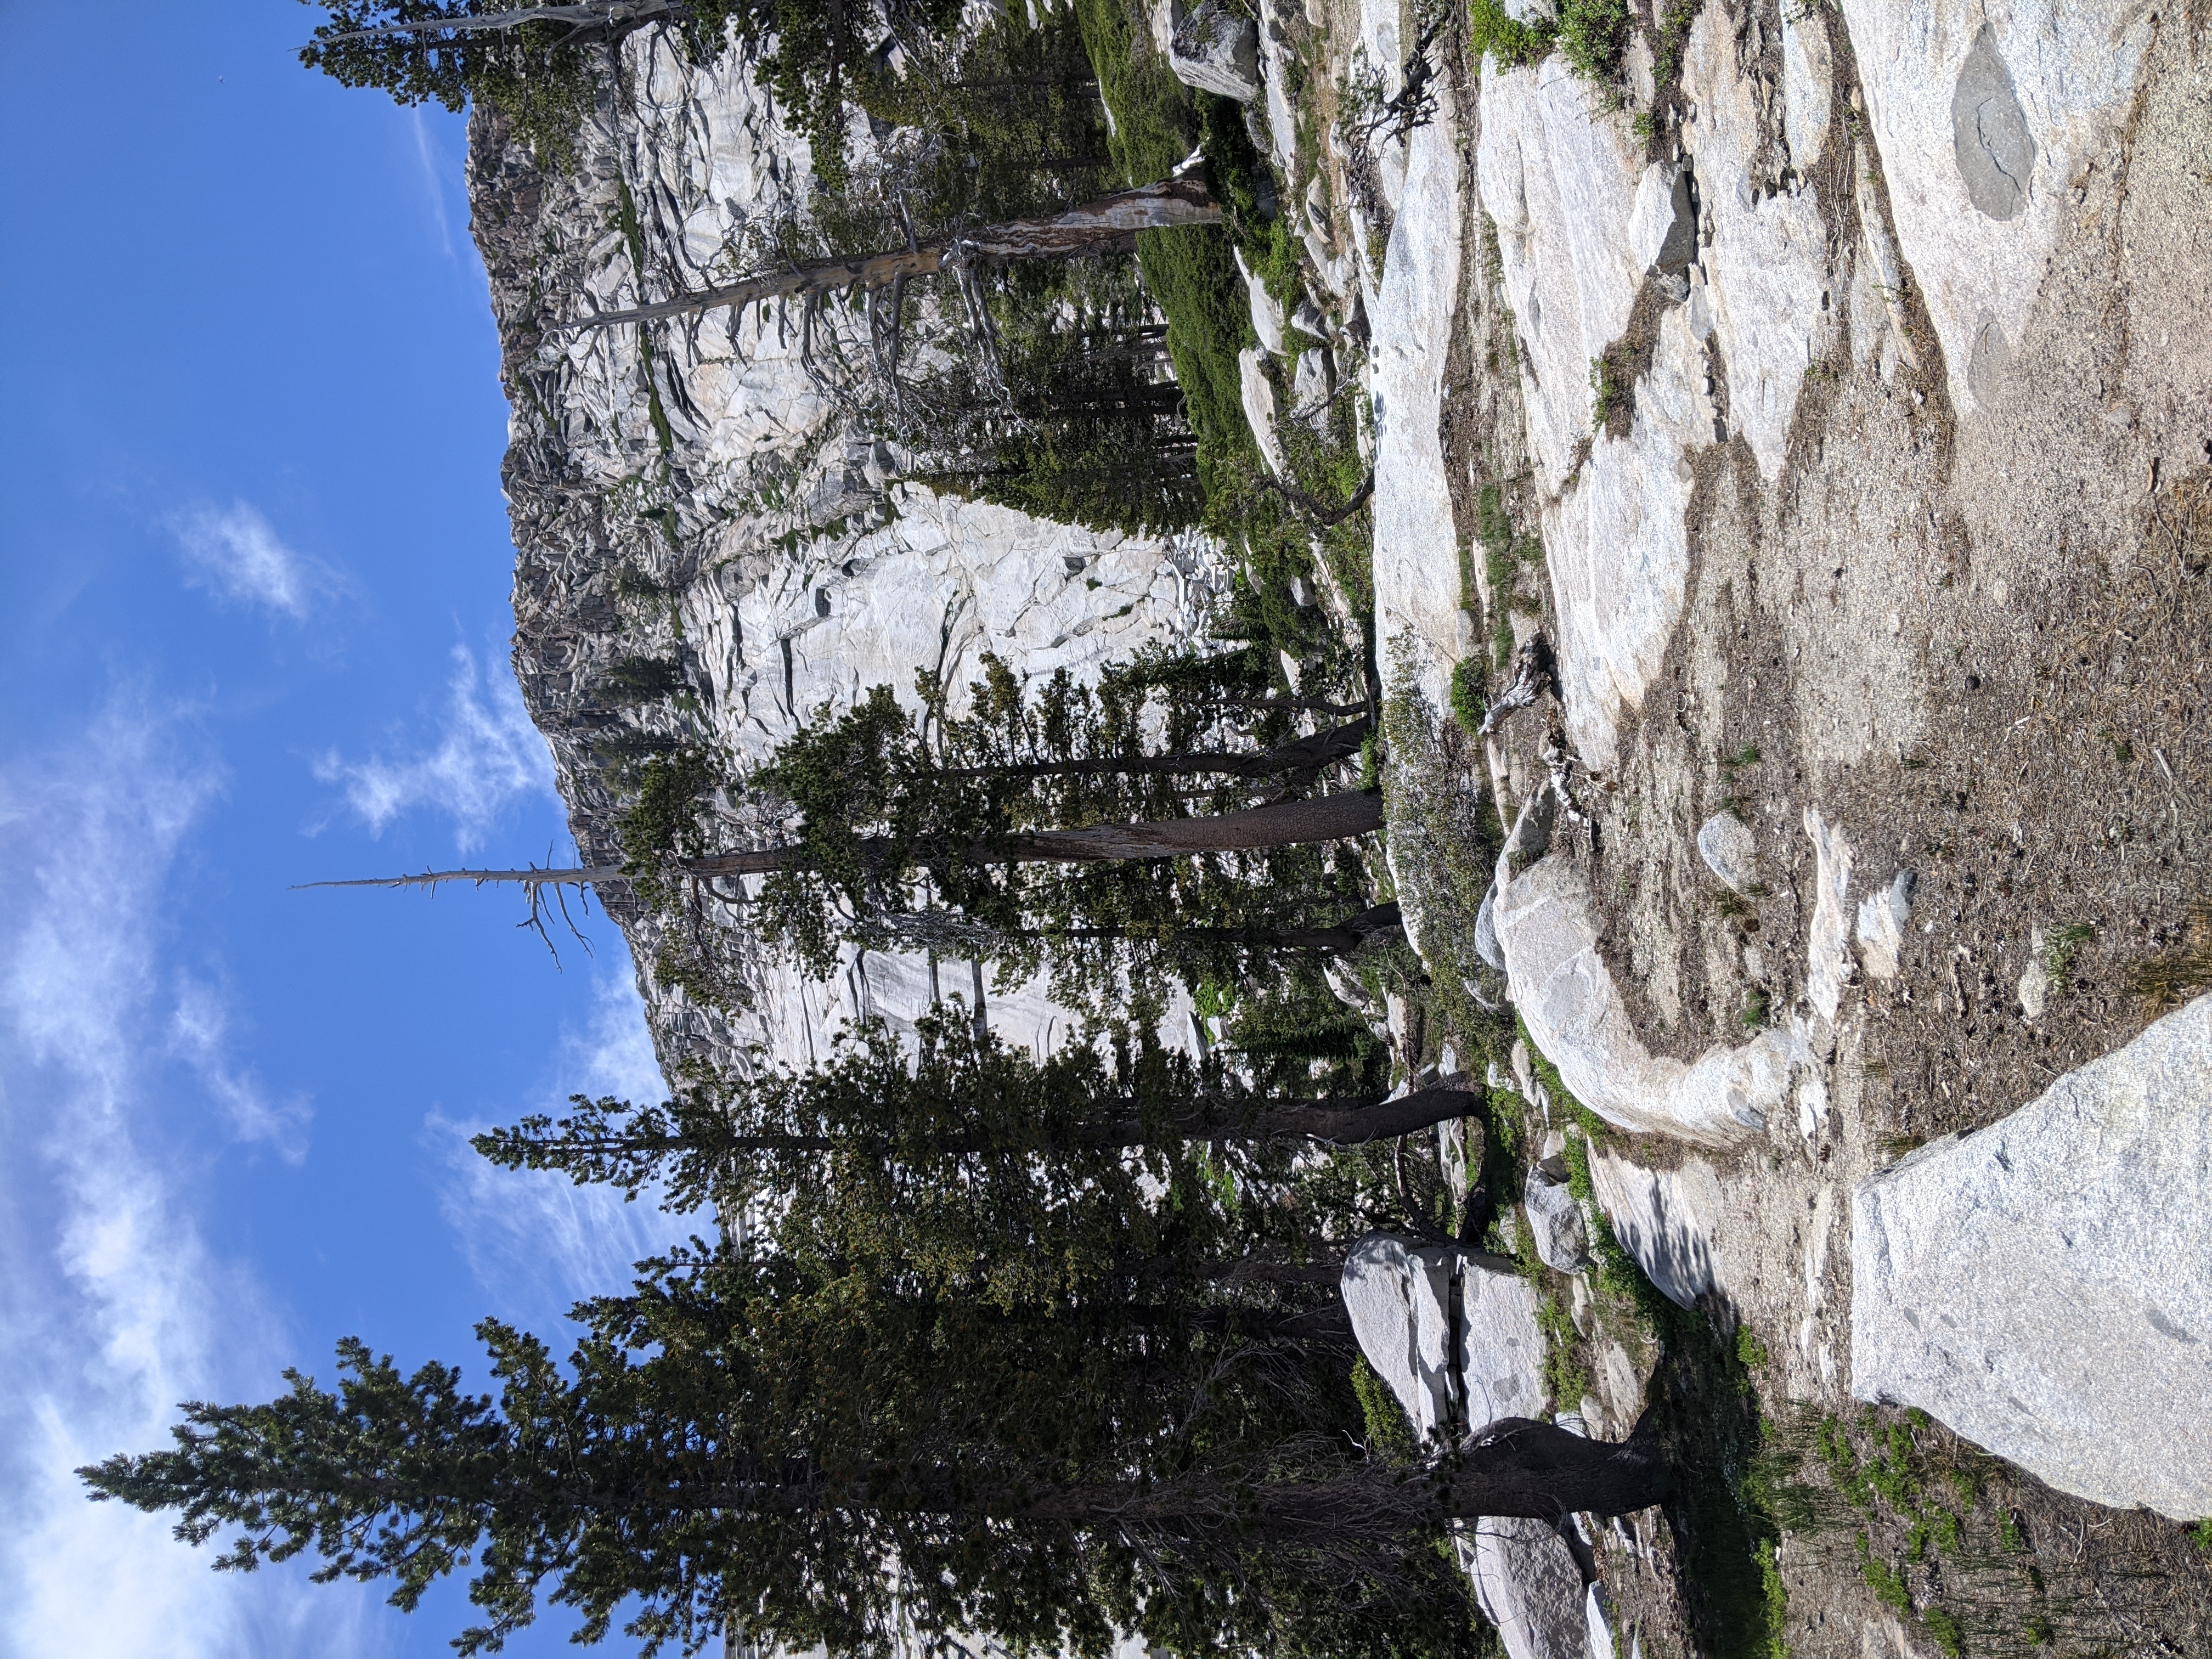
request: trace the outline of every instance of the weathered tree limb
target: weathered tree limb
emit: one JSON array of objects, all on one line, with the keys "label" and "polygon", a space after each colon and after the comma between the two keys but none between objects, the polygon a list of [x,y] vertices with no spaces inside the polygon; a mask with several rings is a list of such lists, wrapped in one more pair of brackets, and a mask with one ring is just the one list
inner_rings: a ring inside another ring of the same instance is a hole
[{"label": "weathered tree limb", "polygon": [[[970,851],[979,861],[1013,864],[1107,862],[1184,856],[1203,853],[1257,850],[1358,836],[1382,828],[1382,810],[1378,793],[1347,791],[1211,816],[1034,832],[1016,837],[1004,848],[978,846]],[[333,887],[426,887],[456,882],[540,886],[601,884],[629,879],[620,865],[564,869],[461,870],[295,884],[296,889]],[[795,843],[676,861],[672,873],[705,878],[769,874],[797,865],[804,850]]]},{"label": "weathered tree limb", "polygon": [[1124,246],[1139,230],[1218,223],[1224,215],[1200,178],[1184,172],[1169,179],[1103,198],[1054,217],[1009,221],[937,242],[799,266],[622,311],[605,313],[555,327],[551,331],[574,332],[732,307],[812,297],[856,288],[865,289],[977,263],[996,264],[1031,258],[1065,259],[1100,253]]},{"label": "weathered tree limb", "polygon": [[445,32],[458,33],[504,33],[533,23],[568,23],[573,33],[603,29],[627,32],[652,22],[689,19],[691,9],[679,0],[577,0],[573,3],[551,3],[497,13],[434,17],[347,31],[325,37],[323,45]]}]

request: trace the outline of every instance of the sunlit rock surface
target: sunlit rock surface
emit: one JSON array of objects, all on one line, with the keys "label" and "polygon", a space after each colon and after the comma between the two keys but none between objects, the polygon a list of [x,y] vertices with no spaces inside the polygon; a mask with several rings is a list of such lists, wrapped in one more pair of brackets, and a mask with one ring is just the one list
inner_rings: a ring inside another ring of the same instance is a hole
[{"label": "sunlit rock surface", "polygon": [[[747,255],[748,238],[800,204],[810,164],[805,144],[777,120],[738,53],[701,67],[654,32],[624,45],[631,100],[586,126],[570,170],[543,173],[480,112],[471,134],[471,200],[502,331],[513,414],[506,480],[518,538],[516,669],[534,715],[548,734],[586,862],[616,857],[611,781],[625,744],[689,733],[750,764],[805,718],[882,683],[910,700],[919,670],[964,686],[988,650],[1036,675],[1065,667],[1081,677],[1144,641],[1192,635],[1230,580],[1220,550],[1206,537],[1128,537],[1069,527],[900,482],[901,457],[855,431],[806,365],[865,352],[865,321],[830,306],[809,335],[797,313],[715,311],[655,326],[648,356],[634,325],[558,335],[545,326],[726,280]],[[908,1022],[939,993],[975,1000],[984,988],[971,963],[848,950],[832,979],[818,983],[750,948],[740,906],[710,902],[708,921],[744,960],[750,1009],[707,1006],[655,972],[663,920],[624,910],[664,1061],[746,1066],[752,1050],[799,1062],[817,1055],[838,1026],[860,1015]],[[598,690],[608,664],[623,656],[680,659],[696,696],[690,713],[610,709]],[[993,1024],[1012,1041],[1042,1048],[1065,1033],[1069,1018],[1033,986],[985,999]],[[623,228],[625,194],[638,229],[635,247]]]},{"label": "sunlit rock surface", "polygon": [[2160,1019],[2124,1047],[2062,1078],[2039,1098],[1984,1130],[1935,1141],[1860,1186],[1852,1197],[1851,1389],[1858,1398],[1917,1407],[2057,1488],[2114,1506],[2144,1505],[2179,1521],[2212,1514],[2212,1431],[2203,1406],[2212,1396],[2212,995]]}]

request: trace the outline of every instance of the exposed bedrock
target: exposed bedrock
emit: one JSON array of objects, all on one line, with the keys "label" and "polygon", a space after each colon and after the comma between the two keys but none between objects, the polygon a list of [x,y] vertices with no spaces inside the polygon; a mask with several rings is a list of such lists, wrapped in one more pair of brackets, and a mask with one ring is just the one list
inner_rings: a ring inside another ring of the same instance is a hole
[{"label": "exposed bedrock", "polygon": [[1537,1293],[1511,1261],[1450,1245],[1417,1245],[1391,1234],[1376,1233],[1361,1239],[1347,1255],[1341,1290],[1360,1348],[1424,1440],[1480,1431],[1502,1418],[1540,1416],[1547,1392],[1542,1379],[1543,1340],[1536,1318]]},{"label": "exposed bedrock", "polygon": [[1458,292],[1463,208],[1455,115],[1449,88],[1439,92],[1437,113],[1409,139],[1404,185],[1388,247],[1381,287],[1372,301],[1371,392],[1376,427],[1373,560],[1377,625],[1382,637],[1411,649],[1420,685],[1434,708],[1447,706],[1449,667],[1471,648],[1472,632],[1461,588],[1458,538],[1440,435],[1445,368]]},{"label": "exposed bedrock", "polygon": [[2072,195],[2090,168],[2118,162],[2117,138],[2158,21],[2151,9],[2104,0],[2063,6],[2049,0],[1986,7],[1956,0],[1844,0],[1844,9],[1902,252],[1942,345],[1953,401],[1961,411],[1992,404],[2002,394],[2005,362],[2020,343]]},{"label": "exposed bedrock", "polygon": [[1610,1122],[1633,1132],[1665,1133],[1705,1146],[1728,1147],[1758,1132],[1784,1100],[1793,1073],[1806,1060],[1805,1041],[1793,1030],[1769,1030],[1740,1046],[1715,1048],[1692,1064],[1651,1053],[1637,1035],[1631,1015],[1599,949],[1598,908],[1585,876],[1570,857],[1551,853],[1500,886],[1494,917],[1512,998],[1535,1046],[1550,1060],[1575,1097]]},{"label": "exposed bedrock", "polygon": [[1509,1659],[1589,1659],[1584,1579],[1571,1550],[1557,1531],[1543,1522],[1517,1517],[1486,1517],[1474,1524],[1469,1570],[1479,1602],[1498,1632]]},{"label": "exposed bedrock", "polygon": [[1917,1407],[2058,1489],[2112,1506],[2142,1504],[2179,1521],[2212,1514],[2212,995],[2158,1020],[2126,1046],[2063,1077],[2038,1098],[1988,1128],[1931,1143],[1860,1186],[1852,1197],[1851,1389],[1858,1398]]}]

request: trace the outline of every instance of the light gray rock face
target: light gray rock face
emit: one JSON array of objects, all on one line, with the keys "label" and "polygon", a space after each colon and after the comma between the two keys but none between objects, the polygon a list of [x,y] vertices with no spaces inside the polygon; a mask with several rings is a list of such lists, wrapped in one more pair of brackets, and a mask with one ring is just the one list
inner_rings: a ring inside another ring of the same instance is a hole
[{"label": "light gray rock face", "polygon": [[[987,648],[1036,673],[1085,677],[1143,642],[1198,633],[1232,580],[1220,549],[1203,537],[1136,538],[1071,527],[901,482],[902,459],[825,396],[801,361],[802,331],[756,309],[738,319],[726,308],[656,333],[649,374],[634,330],[507,334],[504,369],[514,396],[506,481],[515,540],[516,668],[528,708],[548,738],[580,850],[589,862],[617,860],[617,743],[674,738],[683,723],[666,704],[604,712],[603,677],[614,659],[635,653],[679,660],[697,699],[690,729],[744,766],[757,763],[816,708],[882,683],[910,697],[917,667],[939,668],[963,690]],[[472,121],[469,167],[473,221],[499,316],[564,318],[706,286],[755,256],[760,227],[807,210],[808,146],[784,126],[742,50],[700,65],[670,36],[648,29],[623,44],[624,100],[585,124],[569,169],[548,173],[483,112]],[[744,1071],[754,1051],[804,1065],[839,1025],[865,1015],[905,1025],[940,993],[975,996],[971,964],[912,953],[847,951],[826,984],[760,956],[738,908],[708,901],[708,917],[754,998],[743,1012],[708,1007],[653,977],[662,923],[652,915],[623,915],[660,1055]],[[1055,1045],[1068,1020],[1036,983],[987,1000],[994,1027],[1024,1048]],[[831,307],[814,322],[816,352],[866,356],[866,321]],[[636,269],[629,238],[607,234],[628,189],[648,263]],[[910,349],[928,337],[917,318]]]},{"label": "light gray rock face", "polygon": [[1188,86],[1248,104],[1261,96],[1257,31],[1253,19],[1221,0],[1201,0],[1173,27],[1169,59],[1170,70]]},{"label": "light gray rock face", "polygon": [[1747,893],[1758,884],[1756,847],[1751,830],[1732,813],[1723,812],[1708,818],[1698,830],[1695,842],[1701,858],[1717,878],[1738,893]]},{"label": "light gray rock face", "polygon": [[1510,876],[1510,858],[1501,858],[1495,919],[1510,994],[1532,1039],[1577,1099],[1609,1121],[1631,1131],[1662,1133],[1711,1146],[1731,1146],[1753,1133],[1785,1105],[1792,1075],[1808,1059],[1804,1038],[1794,1030],[1767,1030],[1737,1048],[1716,1048],[1693,1064],[1650,1054],[1636,1035],[1631,1016],[1599,949],[1595,902],[1577,866],[1560,854],[1547,854],[1517,876]]},{"label": "light gray rock face", "polygon": [[1596,431],[1589,364],[1619,340],[1648,270],[1680,275],[1695,254],[1697,226],[1688,174],[1674,164],[1644,165],[1620,123],[1595,115],[1579,83],[1556,64],[1502,70],[1491,60],[1484,72],[1475,177],[1483,207],[1497,228],[1502,283],[1514,311],[1529,452],[1545,497],[1542,532],[1559,617],[1559,670],[1570,738],[1581,759],[1601,772],[1618,764],[1617,729],[1624,715],[1639,708],[1683,611],[1689,564],[1684,516],[1692,479],[1686,453],[1713,441],[1715,410],[1705,391],[1705,340],[1681,308],[1664,313],[1625,436]]},{"label": "light gray rock face", "polygon": [[1785,9],[1782,16],[1785,138],[1793,164],[1802,174],[1814,166],[1825,146],[1832,116],[1832,52],[1824,12],[1817,8]]},{"label": "light gray rock face", "polygon": [[1816,808],[1808,806],[1803,812],[1804,829],[1814,845],[1816,861],[1814,878],[1815,902],[1808,928],[1807,996],[1817,1012],[1832,1024],[1838,1017],[1843,989],[1855,978],[1856,966],[1849,948],[1850,918],[1847,905],[1854,855],[1840,826],[1828,823]]},{"label": "light gray rock face", "polygon": [[1532,1239],[1540,1259],[1557,1271],[1576,1273],[1589,1264],[1587,1228],[1581,1210],[1568,1187],[1568,1173],[1564,1159],[1553,1157],[1531,1167],[1524,1188],[1524,1206],[1528,1216]]},{"label": "light gray rock face", "polygon": [[1940,341],[1954,403],[1965,411],[2002,392],[1999,354],[2021,337],[2051,253],[2058,246],[2072,179],[2118,140],[2155,22],[2125,0],[2039,0],[1991,9],[1966,0],[1845,0],[1843,7],[1902,253]]},{"label": "light gray rock face", "polygon": [[1857,908],[1856,932],[1861,961],[1870,977],[1885,981],[1894,980],[1900,969],[1905,927],[1910,916],[1917,876],[1911,871],[1899,871],[1885,890],[1861,901]]},{"label": "light gray rock face", "polygon": [[1451,1350],[1450,1272],[1449,1264],[1409,1249],[1404,1239],[1379,1232],[1360,1239],[1347,1255],[1340,1290],[1362,1352],[1405,1411],[1417,1434],[1427,1441],[1449,1428],[1455,1419],[1458,1392]]},{"label": "light gray rock face", "polygon": [[1239,353],[1240,392],[1243,409],[1265,464],[1279,477],[1285,474],[1285,465],[1276,426],[1276,398],[1273,386],[1266,372],[1262,353],[1259,349],[1248,348]]},{"label": "light gray rock face", "polygon": [[1713,323],[1727,372],[1729,426],[1748,442],[1764,478],[1778,476],[1808,365],[1833,354],[1832,308],[1823,310],[1822,296],[1831,283],[1827,235],[1814,193],[1805,185],[1778,191],[1760,156],[1769,126],[1763,77],[1748,71],[1741,56],[1753,44],[1738,39],[1735,15],[1724,6],[1708,6],[1700,12],[1684,55],[1681,90],[1695,108],[1682,138],[1694,161],[1711,237],[1703,260]]},{"label": "light gray rock face", "polygon": [[1241,248],[1231,248],[1240,276],[1246,285],[1253,328],[1263,349],[1278,356],[1285,355],[1285,318],[1282,307],[1268,291],[1262,279],[1252,273],[1245,264]]},{"label": "light gray rock face", "polygon": [[1661,315],[1650,365],[1638,385],[1626,434],[1595,434],[1584,469],[1543,513],[1544,538],[1559,617],[1559,674],[1570,736],[1580,757],[1595,769],[1610,772],[1620,764],[1618,731],[1641,708],[1682,615],[1686,594],[1688,547],[1685,521],[1693,477],[1686,454],[1713,438],[1715,410],[1705,388],[1705,357],[1686,308],[1672,306]]},{"label": "light gray rock face", "polygon": [[1632,261],[1641,261],[1645,270],[1668,275],[1681,271],[1696,256],[1697,221],[1692,202],[1692,174],[1686,166],[1664,165],[1649,167],[1637,184],[1628,230]]},{"label": "light gray rock face", "polygon": [[1726,1267],[1718,1244],[1724,1200],[1717,1171],[1701,1159],[1692,1158],[1671,1170],[1648,1169],[1612,1151],[1593,1147],[1589,1160],[1594,1194],[1621,1246],[1636,1259],[1656,1288],[1680,1307],[1692,1309],[1702,1296],[1726,1285]]},{"label": "light gray rock face", "polygon": [[1325,404],[1334,391],[1335,379],[1331,351],[1325,347],[1309,347],[1299,355],[1293,379],[1293,404],[1298,410],[1311,410]]},{"label": "light gray rock face", "polygon": [[1536,1317],[1536,1291],[1509,1260],[1451,1246],[1415,1246],[1394,1235],[1376,1233],[1359,1240],[1349,1253],[1341,1281],[1342,1294],[1361,1350],[1424,1439],[1480,1430],[1502,1417],[1534,1417],[1543,1410],[1543,1339]]},{"label": "light gray rock face", "polygon": [[1622,122],[1595,116],[1585,88],[1556,62],[1504,70],[1489,58],[1483,71],[1475,177],[1483,207],[1496,226],[1502,279],[1528,368],[1522,377],[1530,451],[1547,494],[1562,487],[1572,469],[1576,451],[1590,430],[1594,404],[1589,364],[1621,337],[1653,249],[1639,259],[1630,234],[1644,166]]},{"label": "light gray rock face", "polygon": [[1538,1296],[1534,1288],[1509,1260],[1477,1252],[1447,1249],[1458,1271],[1460,1326],[1457,1358],[1463,1389],[1465,1428],[1477,1433],[1504,1417],[1539,1417],[1544,1409],[1545,1391],[1541,1377],[1546,1344],[1537,1321]]},{"label": "light gray rock face", "polygon": [[1496,888],[1494,884],[1486,893],[1478,909],[1474,927],[1474,940],[1477,954],[1485,963],[1494,969],[1504,971],[1504,963],[1497,933],[1495,919]]},{"label": "light gray rock face", "polygon": [[2200,997],[2114,1052],[2062,1078],[2035,1101],[1972,1135],[1936,1141],[1858,1188],[1852,1199],[1851,1388],[1857,1398],[1914,1406],[2057,1488],[2116,1508],[2142,1504],[2178,1521],[2212,1515],[2212,997]]},{"label": "light gray rock face", "polygon": [[1611,1598],[1601,1583],[1593,1583],[1588,1587],[1585,1601],[1585,1632],[1589,1659],[1620,1659],[1614,1632]]},{"label": "light gray rock face", "polygon": [[1584,1582],[1571,1552],[1556,1530],[1541,1522],[1522,1517],[1485,1517],[1475,1523],[1472,1575],[1480,1607],[1498,1629],[1510,1659],[1588,1659]]},{"label": "light gray rock face", "polygon": [[1379,638],[1404,644],[1422,690],[1433,708],[1448,709],[1449,671],[1471,647],[1472,629],[1462,601],[1458,542],[1440,436],[1444,369],[1459,283],[1462,211],[1455,112],[1449,88],[1440,88],[1435,116],[1412,133],[1406,152],[1405,173],[1379,287],[1370,297],[1371,388],[1375,416],[1373,577]]}]

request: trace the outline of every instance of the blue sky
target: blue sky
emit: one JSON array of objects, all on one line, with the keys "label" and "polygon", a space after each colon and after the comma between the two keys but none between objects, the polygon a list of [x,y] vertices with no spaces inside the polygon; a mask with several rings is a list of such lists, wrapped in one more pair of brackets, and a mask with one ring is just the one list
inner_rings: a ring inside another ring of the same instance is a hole
[{"label": "blue sky", "polygon": [[[482,860],[505,865],[569,852],[544,745],[523,715],[507,663],[512,553],[497,477],[506,419],[483,275],[467,237],[460,121],[310,76],[292,57],[317,14],[280,0],[204,7],[0,3],[5,325],[0,337],[0,1650],[14,1656],[434,1655],[466,1616],[457,1593],[404,1620],[371,1591],[309,1586],[302,1567],[219,1577],[157,1522],[84,1501],[69,1468],[112,1451],[156,1447],[182,1398],[266,1399],[289,1364],[329,1377],[333,1340],[356,1333],[406,1363],[472,1358],[471,1322],[489,1312],[547,1328],[574,1293],[616,1286],[668,1225],[643,1207],[483,1168],[460,1142],[465,1130],[590,1092],[658,1089],[625,950],[603,924],[556,969],[509,893],[294,893],[291,883]],[[547,1622],[509,1651],[574,1651]]]}]

